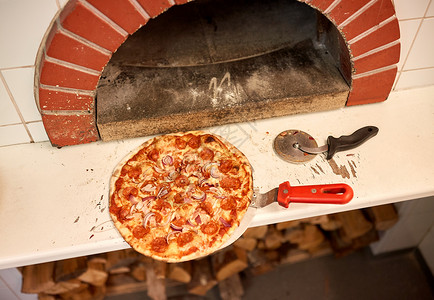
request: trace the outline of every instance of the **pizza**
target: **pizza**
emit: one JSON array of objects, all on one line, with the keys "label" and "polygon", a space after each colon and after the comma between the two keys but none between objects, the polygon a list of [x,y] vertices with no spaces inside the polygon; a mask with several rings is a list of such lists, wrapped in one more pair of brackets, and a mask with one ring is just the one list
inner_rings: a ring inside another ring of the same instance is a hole
[{"label": "pizza", "polygon": [[200,131],[187,132],[158,136],[147,141],[122,160],[114,170],[110,184],[110,214],[116,227],[122,236],[136,251],[153,258],[170,262],[179,262],[198,258],[209,254],[220,248],[238,226],[250,203],[253,191],[251,166],[243,153],[219,136]]}]

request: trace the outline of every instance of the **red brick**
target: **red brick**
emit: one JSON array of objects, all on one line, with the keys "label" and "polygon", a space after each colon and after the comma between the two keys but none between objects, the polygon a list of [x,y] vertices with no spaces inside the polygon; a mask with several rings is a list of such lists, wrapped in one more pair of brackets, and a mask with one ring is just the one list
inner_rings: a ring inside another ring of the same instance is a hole
[{"label": "red brick", "polygon": [[178,5],[184,4],[192,0],[175,0],[175,3]]},{"label": "red brick", "polygon": [[329,14],[329,17],[333,20],[336,25],[340,24],[351,16],[361,8],[367,3],[370,1],[368,0],[347,0],[343,1],[340,1]]},{"label": "red brick", "polygon": [[74,6],[71,4],[66,7],[62,12],[59,18],[61,23],[64,28],[100,46],[113,52],[122,44],[127,37],[116,30],[108,23],[96,15],[90,10],[84,6],[81,2],[73,2]]},{"label": "red brick", "polygon": [[393,86],[397,70],[396,66],[395,68],[385,71],[368,76],[363,77],[359,78],[353,79],[352,88],[347,102],[347,106],[365,104],[379,102],[386,100]]},{"label": "red brick", "polygon": [[391,0],[378,1],[376,2],[360,15],[342,28],[346,38],[348,41],[382,22],[395,14],[394,7]]},{"label": "red brick", "polygon": [[51,42],[47,41],[46,47],[48,47],[47,52],[46,52],[48,56],[92,69],[98,71],[102,71],[104,67],[110,59],[111,55],[102,52],[66,35],[59,31],[52,37]]},{"label": "red brick", "polygon": [[93,142],[99,140],[95,119],[95,115],[52,115],[42,114],[42,119],[46,131],[49,137],[51,144],[56,147],[62,147],[64,146],[81,144]]},{"label": "red brick", "polygon": [[[151,18],[153,18],[157,16],[172,6],[167,0],[137,0]],[[179,4],[181,3],[176,3]]]},{"label": "red brick", "polygon": [[144,18],[128,0],[87,0],[91,4],[96,8],[103,13],[118,25],[131,34],[133,33],[147,22],[147,19]]},{"label": "red brick", "polygon": [[334,1],[335,0],[313,0],[309,2],[309,6],[310,5],[316,8],[322,12],[328,8]]},{"label": "red brick", "polygon": [[81,94],[78,92],[69,92],[52,90],[39,87],[39,102],[41,110],[71,110],[94,111],[94,99],[91,95]]},{"label": "red brick", "polygon": [[400,44],[396,44],[396,45],[362,58],[354,61],[355,74],[359,74],[391,65],[395,64],[399,62],[400,52]]},{"label": "red brick", "polygon": [[359,40],[354,43],[350,44],[350,48],[353,56],[356,57],[364,53],[374,49],[392,42],[400,38],[400,34],[399,27],[397,19],[394,19],[385,25],[374,31],[365,37]]},{"label": "red brick", "polygon": [[42,61],[41,63],[42,67],[41,68],[40,83],[42,84],[59,87],[64,87],[85,90],[94,90],[96,87],[100,76],[80,71],[48,61]]}]

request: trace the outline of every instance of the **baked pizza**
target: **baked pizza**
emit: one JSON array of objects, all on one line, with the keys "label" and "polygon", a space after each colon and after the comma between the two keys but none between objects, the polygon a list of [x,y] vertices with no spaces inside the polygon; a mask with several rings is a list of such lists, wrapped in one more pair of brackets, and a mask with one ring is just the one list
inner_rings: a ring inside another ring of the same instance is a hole
[{"label": "baked pizza", "polygon": [[253,191],[251,166],[244,154],[219,136],[199,131],[158,136],[144,143],[124,159],[115,169],[110,182],[110,213],[116,227],[124,238],[136,251],[153,258],[170,262],[179,262],[198,258],[209,254],[220,248],[238,226],[250,203]]}]

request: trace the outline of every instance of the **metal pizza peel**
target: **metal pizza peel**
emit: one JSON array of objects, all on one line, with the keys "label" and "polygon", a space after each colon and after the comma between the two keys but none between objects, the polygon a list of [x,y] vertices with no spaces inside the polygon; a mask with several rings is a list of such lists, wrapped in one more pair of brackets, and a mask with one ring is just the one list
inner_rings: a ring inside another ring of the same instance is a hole
[{"label": "metal pizza peel", "polygon": [[257,190],[254,191],[252,198],[251,204],[242,219],[239,225],[232,234],[230,238],[222,245],[220,249],[224,248],[230,245],[234,242],[246,231],[255,215],[261,208],[277,203],[287,209],[290,203],[304,203],[327,204],[347,204],[353,197],[353,190],[349,185],[342,183],[318,185],[291,186],[288,181],[287,181],[282,183],[277,187],[266,193],[262,194]]}]

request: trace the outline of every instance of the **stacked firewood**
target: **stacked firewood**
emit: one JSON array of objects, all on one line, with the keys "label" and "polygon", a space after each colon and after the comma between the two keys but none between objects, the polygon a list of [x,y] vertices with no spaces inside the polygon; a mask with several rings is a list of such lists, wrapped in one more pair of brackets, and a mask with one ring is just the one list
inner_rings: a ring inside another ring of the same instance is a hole
[{"label": "stacked firewood", "polygon": [[149,297],[157,300],[171,298],[181,299],[205,295],[213,288],[218,289],[221,299],[240,299],[243,294],[243,279],[249,276],[254,276],[266,273],[281,265],[294,263],[325,255],[343,256],[378,240],[378,233],[387,229],[394,225],[399,218],[393,205],[384,205],[367,209],[351,211],[257,227],[250,228],[233,245],[205,258],[189,262],[170,264],[148,258],[139,254],[131,249],[116,251],[102,254],[28,266],[21,268],[23,276],[22,293],[37,293],[40,299],[103,299],[107,296],[146,291]]}]

